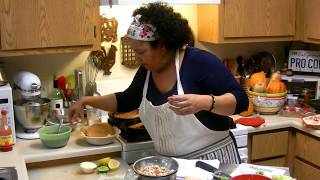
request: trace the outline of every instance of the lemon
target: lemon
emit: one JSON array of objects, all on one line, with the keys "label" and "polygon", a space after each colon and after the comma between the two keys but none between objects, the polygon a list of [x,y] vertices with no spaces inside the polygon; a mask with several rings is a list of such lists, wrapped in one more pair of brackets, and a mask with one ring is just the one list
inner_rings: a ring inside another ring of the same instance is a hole
[{"label": "lemon", "polygon": [[110,161],[108,163],[108,167],[112,170],[114,170],[120,167],[120,162],[114,159],[110,159]]},{"label": "lemon", "polygon": [[103,165],[108,165],[108,164],[111,159],[111,157],[107,157],[97,160],[97,164],[100,166]]}]

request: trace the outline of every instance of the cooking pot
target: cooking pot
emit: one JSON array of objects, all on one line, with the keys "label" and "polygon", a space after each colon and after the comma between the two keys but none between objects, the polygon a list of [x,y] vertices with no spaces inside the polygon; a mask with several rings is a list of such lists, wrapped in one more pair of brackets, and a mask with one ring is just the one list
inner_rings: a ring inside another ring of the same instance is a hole
[{"label": "cooking pot", "polygon": [[[177,161],[172,158],[160,156],[150,156],[137,160],[133,165],[133,169],[135,172],[135,173],[139,175],[138,179],[141,180],[176,180],[176,175],[179,166]],[[159,166],[165,168],[169,170],[169,172],[161,176],[151,175],[150,174],[148,175],[142,172],[141,173],[141,168],[149,167],[153,167],[151,166]]]},{"label": "cooking pot", "polygon": [[43,126],[45,122],[48,118],[49,110],[49,106],[50,100],[46,98],[35,98],[37,99],[29,100],[21,99],[14,101],[14,113],[16,118],[25,130],[30,131],[36,130]]},{"label": "cooking pot", "polygon": [[0,62],[0,86],[6,85],[8,82],[8,80],[6,76],[4,71],[4,67],[2,62]]}]

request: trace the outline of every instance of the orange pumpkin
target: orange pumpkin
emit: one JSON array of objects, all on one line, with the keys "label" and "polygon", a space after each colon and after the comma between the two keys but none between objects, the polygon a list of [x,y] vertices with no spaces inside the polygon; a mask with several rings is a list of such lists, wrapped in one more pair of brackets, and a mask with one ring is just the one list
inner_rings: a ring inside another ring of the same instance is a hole
[{"label": "orange pumpkin", "polygon": [[268,85],[266,90],[268,94],[269,93],[281,93],[286,91],[286,85],[280,80],[271,80]]},{"label": "orange pumpkin", "polygon": [[266,77],[264,72],[262,71],[260,72],[258,72],[251,75],[249,81],[249,86],[252,88],[254,88],[257,83],[264,84],[266,83]]}]

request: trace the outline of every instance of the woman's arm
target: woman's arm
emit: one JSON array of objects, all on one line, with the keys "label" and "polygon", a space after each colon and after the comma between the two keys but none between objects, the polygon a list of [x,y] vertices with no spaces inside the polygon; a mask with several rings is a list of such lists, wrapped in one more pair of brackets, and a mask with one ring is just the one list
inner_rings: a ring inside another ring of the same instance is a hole
[{"label": "woman's arm", "polygon": [[216,114],[227,116],[231,115],[235,112],[236,106],[236,99],[233,94],[229,93],[225,93],[225,94],[218,96],[204,95],[190,94],[178,95],[174,95],[168,98],[168,101],[171,106],[169,107],[177,114],[182,115],[193,114],[203,110],[206,111],[210,111]]},{"label": "woman's arm", "polygon": [[68,115],[70,120],[74,123],[79,121],[80,118],[81,120],[83,115],[82,111],[85,105],[87,105],[91,106],[95,108],[102,109],[102,110],[115,112],[117,109],[117,100],[114,93],[109,95],[101,96],[85,96],[81,97],[78,101],[69,108],[69,113]]}]

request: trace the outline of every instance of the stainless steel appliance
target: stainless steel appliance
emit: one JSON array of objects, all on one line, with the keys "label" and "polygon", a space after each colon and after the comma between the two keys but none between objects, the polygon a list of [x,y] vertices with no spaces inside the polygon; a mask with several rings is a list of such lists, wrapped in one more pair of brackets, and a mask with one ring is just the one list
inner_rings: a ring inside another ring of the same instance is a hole
[{"label": "stainless steel appliance", "polygon": [[12,131],[13,140],[14,144],[16,142],[15,129],[15,123],[13,106],[12,89],[9,83],[5,84],[7,85],[1,86],[0,87],[0,111],[2,110],[6,110],[7,114],[7,118],[8,124],[10,127]]},{"label": "stainless steel appliance", "polygon": [[27,139],[33,139],[40,138],[36,132],[39,128],[43,126],[48,117],[50,100],[46,98],[40,98],[41,88],[41,83],[39,78],[34,74],[30,72],[23,71],[18,73],[14,77],[14,83],[18,93],[18,97],[16,99],[13,104],[15,115],[15,117],[20,126],[17,126],[17,137]]},{"label": "stainless steel appliance", "polygon": [[4,71],[4,67],[2,62],[0,62],[0,86],[2,86],[8,83],[8,80]]},{"label": "stainless steel appliance", "polygon": [[295,75],[291,76],[283,76],[281,77],[282,79],[285,83],[287,88],[288,94],[291,94],[295,96],[299,96],[303,91],[303,90],[308,89],[308,90],[310,93],[310,98],[313,99],[320,99],[320,76],[314,75]]}]

